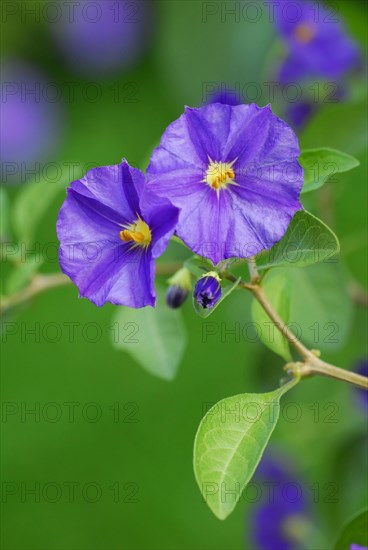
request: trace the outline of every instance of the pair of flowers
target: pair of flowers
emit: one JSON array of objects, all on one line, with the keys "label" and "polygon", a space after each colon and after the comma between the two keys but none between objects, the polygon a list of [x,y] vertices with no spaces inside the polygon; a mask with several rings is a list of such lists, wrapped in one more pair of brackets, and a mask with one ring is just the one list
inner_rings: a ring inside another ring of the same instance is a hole
[{"label": "pair of flowers", "polygon": [[60,246],[59,260],[62,269],[78,287],[81,297],[86,297],[99,307],[106,302],[137,308],[155,304],[155,261],[164,251],[175,232],[193,252],[207,257],[215,264],[229,257],[246,257],[270,248],[282,238],[295,212],[301,209],[299,197],[303,182],[303,171],[298,162],[300,151],[296,136],[286,123],[273,114],[270,106],[261,108],[254,104],[233,106],[216,103],[196,109],[186,108],[184,114],[166,129],[159,147],[154,150],[146,176],[139,170],[131,167],[125,160],[119,165],[91,169],[81,180],[72,182],[58,217],[57,230]]}]

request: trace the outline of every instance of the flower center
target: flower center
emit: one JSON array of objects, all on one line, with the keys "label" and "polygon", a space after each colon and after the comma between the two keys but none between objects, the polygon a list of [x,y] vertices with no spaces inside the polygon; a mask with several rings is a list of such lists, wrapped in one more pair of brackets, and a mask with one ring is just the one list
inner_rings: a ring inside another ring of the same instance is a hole
[{"label": "flower center", "polygon": [[202,181],[217,191],[227,187],[227,185],[231,184],[235,184],[235,174],[233,168],[233,164],[235,163],[235,159],[232,163],[226,163],[215,161],[209,158],[210,162],[207,169],[205,178]]},{"label": "flower center", "polygon": [[141,246],[147,249],[150,244],[152,238],[150,229],[147,223],[145,222],[138,216],[137,220],[132,224],[128,224],[124,230],[120,231],[120,239],[125,242],[129,242],[131,241],[135,244],[132,246]]},{"label": "flower center", "polygon": [[299,42],[303,44],[307,44],[314,38],[315,34],[315,30],[312,26],[305,23],[301,23],[295,28],[294,35],[295,39]]}]

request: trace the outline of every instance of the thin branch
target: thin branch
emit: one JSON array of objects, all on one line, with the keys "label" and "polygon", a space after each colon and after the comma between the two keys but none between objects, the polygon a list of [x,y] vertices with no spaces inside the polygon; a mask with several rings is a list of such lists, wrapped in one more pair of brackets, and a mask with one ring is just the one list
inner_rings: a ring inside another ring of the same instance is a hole
[{"label": "thin branch", "polygon": [[257,269],[256,262],[254,257],[250,257],[248,260],[248,266],[251,279],[251,284],[258,284],[260,280],[260,277]]},{"label": "thin branch", "polygon": [[[349,382],[357,386],[368,389],[368,378],[347,370],[339,368],[323,361],[318,356],[318,352],[308,349],[294,334],[287,326],[281,318],[268,299],[263,288],[260,284],[254,284],[241,281],[238,286],[251,292],[255,298],[260,304],[271,320],[279,331],[294,348],[304,360],[304,363],[292,363],[285,366],[288,370],[302,377],[318,374]],[[222,277],[232,282],[236,282],[236,277],[227,272],[222,272]]]},{"label": "thin branch", "polygon": [[359,283],[352,279],[349,284],[348,288],[349,294],[354,303],[358,305],[359,306],[367,308],[368,306],[368,294],[367,292]]},{"label": "thin branch", "polygon": [[[25,302],[31,299],[39,294],[54,288],[66,285],[72,282],[67,276],[61,273],[57,273],[55,274],[37,274],[33,276],[28,286],[13,295],[7,296],[2,296],[0,299],[0,317],[9,309]],[[182,267],[182,263],[178,262],[157,263],[156,271],[157,275],[170,276]]]},{"label": "thin branch", "polygon": [[47,290],[67,284],[71,282],[67,276],[61,273],[45,275],[38,274],[34,276],[28,286],[16,293],[8,297],[1,297],[0,304],[0,310],[1,316],[8,309],[18,305]]},{"label": "thin branch", "polygon": [[285,370],[301,377],[304,377],[314,375],[320,375],[330,377],[342,381],[348,382],[359,387],[366,389],[368,389],[368,378],[348,370],[342,369],[320,360],[316,356],[313,363],[303,362],[305,363],[290,363],[285,366]]}]

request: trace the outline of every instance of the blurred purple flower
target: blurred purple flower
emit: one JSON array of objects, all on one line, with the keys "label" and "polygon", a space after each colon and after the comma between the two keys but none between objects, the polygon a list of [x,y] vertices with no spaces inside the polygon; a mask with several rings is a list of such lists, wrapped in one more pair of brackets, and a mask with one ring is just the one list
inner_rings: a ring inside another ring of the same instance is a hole
[{"label": "blurred purple flower", "polygon": [[[367,410],[368,410],[368,391],[364,389],[356,387],[354,389],[359,399],[360,404]],[[368,359],[362,359],[356,363],[354,370],[358,373],[364,376],[368,376]]]},{"label": "blurred purple flower", "polygon": [[67,2],[62,3],[62,17],[56,23],[50,23],[50,30],[60,51],[73,70],[80,74],[90,76],[101,76],[113,74],[119,71],[124,71],[134,66],[146,50],[149,43],[154,25],[154,6],[152,0],[99,0],[92,2],[88,0],[80,0],[72,6]]},{"label": "blurred purple flower", "polygon": [[101,306],[107,302],[136,308],[155,305],[156,298],[154,289],[155,259],[164,252],[177,224],[178,212],[167,200],[158,198],[145,188],[145,175],[139,170],[131,168],[124,159],[120,165],[100,167],[91,170],[80,180],[74,181],[68,189],[68,195],[59,213],[57,224],[57,232],[60,243],[59,260],[63,272],[70,277],[79,289],[81,297],[86,297],[96,305]]},{"label": "blurred purple flower", "polygon": [[249,535],[257,550],[296,550],[300,547],[299,543],[305,531],[309,529],[308,510],[308,504],[306,496],[306,487],[301,479],[294,476],[292,466],[279,457],[264,457],[259,466],[256,476],[256,480],[262,488],[262,500],[253,504],[249,521],[250,531]]},{"label": "blurred purple flower", "polygon": [[358,65],[360,57],[357,45],[347,34],[342,24],[335,14],[334,18],[319,2],[317,10],[316,3],[298,0],[291,2],[287,0],[279,0],[275,4],[275,21],[278,31],[282,38],[287,50],[287,58],[281,68],[279,78],[284,83],[316,77],[339,79],[349,71]]},{"label": "blurred purple flower", "polygon": [[55,150],[59,142],[61,133],[60,122],[60,107],[57,103],[49,101],[46,91],[47,87],[47,79],[38,70],[18,60],[1,60],[1,106],[0,129],[0,140],[2,183],[23,183],[27,177],[40,169],[39,163],[47,159]]},{"label": "blurred purple flower", "polygon": [[351,550],[368,550],[368,548],[364,546],[365,547],[355,544],[351,544],[350,549]]},{"label": "blurred purple flower", "polygon": [[289,103],[286,109],[285,117],[288,123],[297,131],[303,129],[312,116],[317,112],[318,108],[318,104],[314,102],[305,100],[294,103]]},{"label": "blurred purple flower", "polygon": [[300,151],[297,138],[289,126],[273,114],[270,106],[260,108],[256,104],[232,106],[217,103],[198,108],[186,107],[183,115],[166,129],[159,147],[154,150],[147,172],[148,186],[161,196],[166,197],[180,209],[179,222],[177,229],[178,236],[196,253],[211,259],[215,265],[222,259],[232,257],[248,257],[271,247],[283,237],[295,212],[302,209],[299,198],[303,180],[303,171],[298,162]]}]

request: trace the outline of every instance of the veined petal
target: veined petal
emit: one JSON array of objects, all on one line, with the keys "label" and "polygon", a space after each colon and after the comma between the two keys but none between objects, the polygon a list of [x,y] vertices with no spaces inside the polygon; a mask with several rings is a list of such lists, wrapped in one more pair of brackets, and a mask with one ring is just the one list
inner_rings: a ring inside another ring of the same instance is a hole
[{"label": "veined petal", "polygon": [[229,134],[232,109],[228,104],[209,104],[199,109],[186,107],[185,113],[189,136],[203,164],[207,166],[209,158],[213,160],[218,160],[225,146]]},{"label": "veined petal", "polygon": [[234,192],[240,194],[245,201],[250,199],[249,193],[254,193],[263,197],[263,201],[286,207],[294,200],[298,201],[301,187],[303,183],[303,170],[297,160],[291,161],[285,161],[275,164],[257,164],[237,173],[237,181],[238,185]]},{"label": "veined petal", "polygon": [[[69,276],[79,289],[80,297],[86,297],[96,305],[101,306],[108,301],[115,304],[136,308],[154,304],[154,296],[151,285],[147,283],[151,278],[149,262],[152,256],[139,249],[132,249],[127,243],[113,246],[109,243],[100,242],[98,247],[94,248],[88,247],[83,243],[70,246],[66,245],[60,247],[59,258],[63,272]],[[146,273],[148,267],[149,274]]]},{"label": "veined petal", "polygon": [[233,108],[226,145],[223,152],[226,161],[231,162],[236,158],[238,165],[242,166],[250,160],[258,157],[262,149],[267,138],[272,115],[272,112],[269,106],[261,108],[254,104],[249,105],[240,105]]},{"label": "veined petal", "polygon": [[140,204],[142,213],[150,227],[152,234],[152,254],[153,258],[158,258],[164,252],[168,245],[170,239],[174,233],[178,222],[179,212],[178,208],[174,207],[167,199],[159,197],[153,193],[149,188],[146,188],[141,198]]},{"label": "veined petal", "polygon": [[160,196],[164,197],[168,196],[177,198],[175,204],[184,206],[190,196],[194,193],[201,190],[204,185],[202,180],[204,179],[205,173],[200,168],[196,169],[190,168],[188,169],[183,168],[170,171],[161,172],[157,174],[150,174],[149,181],[147,186],[151,191]]},{"label": "veined petal", "polygon": [[117,212],[123,220],[128,220],[135,216],[139,207],[139,201],[138,196],[143,190],[145,182],[144,174],[140,170],[130,167],[124,159],[120,165],[98,167],[89,170],[83,178],[72,183],[71,188],[79,193],[94,199],[98,201],[101,205],[104,205]]},{"label": "veined petal", "polygon": [[[232,191],[227,190],[218,197],[211,189],[207,189],[204,193],[196,195],[199,201],[195,208],[185,210],[186,215],[179,223],[177,230],[178,235],[194,252],[211,260],[215,265],[223,259],[233,257],[246,257],[254,254],[254,246],[257,246],[257,252],[265,248],[265,244],[258,236],[252,224],[247,218],[243,212],[238,212],[239,205],[235,198],[235,206]],[[189,232],[188,228],[193,228]]]},{"label": "veined petal", "polygon": [[67,198],[64,202],[60,210],[56,227],[59,240],[62,244],[101,242],[110,241],[116,244],[120,244],[119,237],[119,228],[118,224],[119,220],[115,211],[102,205],[102,211],[99,210],[99,204],[96,200],[79,194],[71,189],[69,189]]}]

